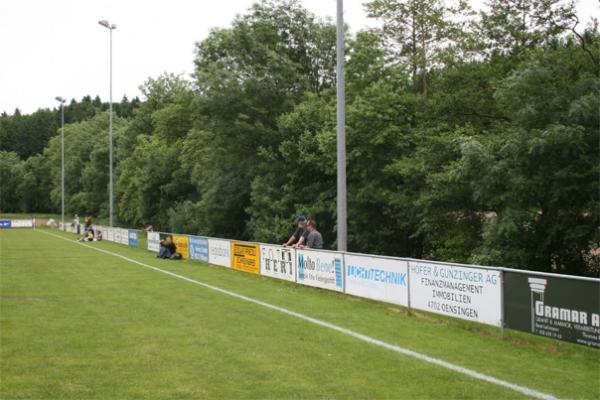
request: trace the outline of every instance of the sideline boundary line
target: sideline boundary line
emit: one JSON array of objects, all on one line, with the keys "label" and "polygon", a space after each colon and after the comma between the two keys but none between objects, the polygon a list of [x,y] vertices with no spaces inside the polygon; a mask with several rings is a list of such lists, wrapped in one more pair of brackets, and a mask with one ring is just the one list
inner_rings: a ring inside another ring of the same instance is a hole
[{"label": "sideline boundary line", "polygon": [[558,398],[552,395],[512,383],[466,368],[411,350],[376,339],[322,320],[317,319],[297,312],[246,296],[181,275],[156,267],[150,265],[108,250],[97,248],[81,242],[75,242],[65,237],[41,230],[34,230],[53,237],[64,240],[70,243],[83,246],[127,261],[138,265],[209,289],[238,299],[264,307],[275,311],[307,321],[319,326],[350,336],[367,343],[371,344],[435,365],[448,369],[473,378],[507,388],[525,395],[536,398],[546,400],[558,400]]}]

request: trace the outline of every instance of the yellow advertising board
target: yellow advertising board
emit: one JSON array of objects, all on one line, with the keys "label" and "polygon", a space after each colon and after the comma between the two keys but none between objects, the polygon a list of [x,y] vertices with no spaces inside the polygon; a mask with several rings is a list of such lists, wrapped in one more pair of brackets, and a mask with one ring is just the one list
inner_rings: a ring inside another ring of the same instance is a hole
[{"label": "yellow advertising board", "polygon": [[260,254],[259,245],[257,244],[238,242],[232,242],[231,247],[232,256],[231,261],[232,268],[243,271],[255,274],[260,274],[260,266],[259,262],[260,258]]},{"label": "yellow advertising board", "polygon": [[182,258],[184,259],[188,259],[189,257],[189,245],[188,236],[184,235],[173,235],[173,241],[176,246],[176,251],[181,254]]}]

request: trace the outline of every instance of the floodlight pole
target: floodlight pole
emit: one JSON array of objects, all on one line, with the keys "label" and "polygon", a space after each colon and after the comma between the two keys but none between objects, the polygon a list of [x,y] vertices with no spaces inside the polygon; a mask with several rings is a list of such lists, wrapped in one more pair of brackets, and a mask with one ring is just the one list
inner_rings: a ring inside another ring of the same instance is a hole
[{"label": "floodlight pole", "polygon": [[64,157],[64,106],[65,100],[61,97],[56,96],[56,100],[60,102],[61,108],[61,219],[62,225],[64,228],[65,220],[65,180]]},{"label": "floodlight pole", "polygon": [[110,80],[109,103],[109,226],[113,227],[113,128],[112,126],[113,114],[112,96],[113,86],[113,30],[116,29],[116,24],[111,24],[105,20],[100,20],[99,24],[110,30]]},{"label": "floodlight pole", "polygon": [[345,87],[344,70],[345,56],[343,8],[343,0],[337,0],[337,31],[336,29],[337,43],[336,49],[337,57],[337,70],[336,74],[337,92],[337,245],[339,251],[347,251],[347,210],[346,165],[345,117]]}]

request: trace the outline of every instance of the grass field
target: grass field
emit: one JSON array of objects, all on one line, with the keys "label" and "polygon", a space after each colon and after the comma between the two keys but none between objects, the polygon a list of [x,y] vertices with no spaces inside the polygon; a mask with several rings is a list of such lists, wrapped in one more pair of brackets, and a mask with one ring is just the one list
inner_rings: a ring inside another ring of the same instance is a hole
[{"label": "grass field", "polygon": [[[314,317],[395,345],[403,347],[501,379],[562,398],[600,398],[600,351],[511,331],[501,340],[497,329],[422,313],[409,313],[403,308],[194,262],[155,259],[153,253],[108,242],[79,245],[73,236],[48,230],[0,230],[0,399],[183,398],[340,398],[468,398],[487,399],[527,397],[520,393],[366,343],[344,334],[268,309],[89,248],[105,249],[161,269]],[[69,242],[42,232],[69,238]]]}]

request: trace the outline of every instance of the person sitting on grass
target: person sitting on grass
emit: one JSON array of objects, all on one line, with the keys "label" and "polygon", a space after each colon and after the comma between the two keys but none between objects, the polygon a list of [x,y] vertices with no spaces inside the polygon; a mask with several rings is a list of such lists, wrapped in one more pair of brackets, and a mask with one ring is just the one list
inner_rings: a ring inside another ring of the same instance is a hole
[{"label": "person sitting on grass", "polygon": [[94,231],[91,227],[85,231],[83,236],[79,239],[80,242],[89,241],[94,241]]},{"label": "person sitting on grass", "polygon": [[181,259],[181,254],[176,251],[176,246],[173,240],[172,235],[168,235],[165,239],[161,241],[159,253],[156,257],[166,259]]}]

